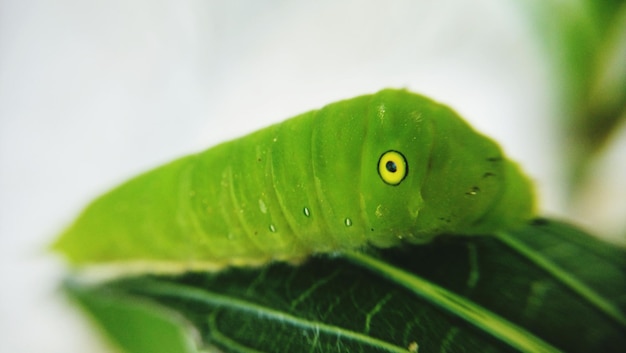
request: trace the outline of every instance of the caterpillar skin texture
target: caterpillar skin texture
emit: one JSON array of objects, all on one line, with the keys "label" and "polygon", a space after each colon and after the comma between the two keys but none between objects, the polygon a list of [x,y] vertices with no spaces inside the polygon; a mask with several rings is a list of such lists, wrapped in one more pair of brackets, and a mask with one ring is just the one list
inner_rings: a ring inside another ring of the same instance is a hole
[{"label": "caterpillar skin texture", "polygon": [[475,131],[452,110],[425,97],[403,90],[386,89],[376,93],[334,103],[190,156],[184,157],[136,177],[96,199],[52,246],[76,266],[143,263],[156,268],[157,264],[174,264],[183,269],[218,269],[225,266],[260,265],[272,260],[298,261],[312,254],[339,251],[367,246],[390,247],[403,242],[422,243],[441,233],[482,234],[518,226],[533,216],[534,200],[532,185],[516,164],[506,158],[497,144]]}]

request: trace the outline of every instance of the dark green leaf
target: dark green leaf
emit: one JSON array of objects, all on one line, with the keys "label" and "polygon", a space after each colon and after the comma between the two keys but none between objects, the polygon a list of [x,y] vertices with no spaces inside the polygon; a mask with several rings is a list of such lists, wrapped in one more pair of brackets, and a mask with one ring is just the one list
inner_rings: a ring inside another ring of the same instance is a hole
[{"label": "dark green leaf", "polygon": [[[103,309],[102,303],[130,306],[158,305],[181,317],[199,333],[200,348],[228,352],[555,352],[621,352],[626,345],[626,251],[602,242],[572,227],[552,221],[540,221],[518,231],[479,237],[442,237],[431,244],[315,258],[300,266],[275,264],[259,269],[232,269],[215,274],[195,273],[179,276],[147,276],[128,278],[96,285],[80,285],[70,281],[67,287],[108,331],[121,331],[116,325],[126,325],[128,319]],[[136,340],[154,339],[155,335],[147,325],[144,330],[132,331]],[[119,342],[119,333],[111,336]]]}]

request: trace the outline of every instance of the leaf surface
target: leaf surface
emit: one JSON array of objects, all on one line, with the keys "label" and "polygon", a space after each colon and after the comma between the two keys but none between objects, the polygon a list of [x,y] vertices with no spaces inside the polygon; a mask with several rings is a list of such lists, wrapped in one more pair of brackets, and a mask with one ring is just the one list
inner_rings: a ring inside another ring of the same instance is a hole
[{"label": "leaf surface", "polygon": [[[149,305],[163,309],[161,318],[168,318],[197,336],[195,349],[220,352],[592,352],[621,352],[626,343],[626,250],[603,242],[575,228],[559,222],[542,220],[516,231],[476,237],[444,236],[430,244],[316,257],[299,266],[278,263],[257,269],[231,269],[217,273],[191,273],[180,276],[140,276],[91,285],[69,281],[66,287],[107,331],[130,319],[120,316],[119,320],[90,303],[104,301],[110,305]],[[138,340],[143,335],[156,339],[147,325],[132,332]],[[130,352],[141,352],[128,346],[113,332],[111,337]],[[193,351],[183,344],[180,352]]]}]

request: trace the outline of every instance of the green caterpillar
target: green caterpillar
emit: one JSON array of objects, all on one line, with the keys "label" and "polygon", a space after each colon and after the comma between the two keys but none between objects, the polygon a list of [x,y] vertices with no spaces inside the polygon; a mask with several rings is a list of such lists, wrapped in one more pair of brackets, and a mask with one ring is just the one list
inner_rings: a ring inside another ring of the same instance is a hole
[{"label": "green caterpillar", "polygon": [[403,242],[422,243],[441,233],[482,234],[517,226],[534,216],[534,195],[531,183],[514,162],[506,159],[498,145],[488,138],[476,132],[452,110],[425,97],[403,90],[386,89],[376,93],[334,103],[190,156],[184,157],[136,177],[96,199],[62,235],[53,246],[75,265],[142,264],[149,271],[170,266],[180,269],[219,269],[225,266],[256,266],[275,260],[296,262],[314,253],[326,253],[372,246],[389,247]]}]

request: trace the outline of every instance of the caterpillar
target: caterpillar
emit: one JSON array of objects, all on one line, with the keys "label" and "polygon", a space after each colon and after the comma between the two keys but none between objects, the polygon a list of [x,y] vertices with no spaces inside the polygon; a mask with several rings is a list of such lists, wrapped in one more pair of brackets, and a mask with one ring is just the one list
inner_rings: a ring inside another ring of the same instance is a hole
[{"label": "caterpillar", "polygon": [[514,162],[506,158],[498,144],[474,130],[452,110],[423,96],[404,90],[386,89],[375,93],[337,102],[292,118],[242,137],[176,160],[134,178],[93,201],[52,246],[75,266],[143,263],[148,271],[170,264],[183,270],[196,269],[218,270],[226,266],[259,266],[275,260],[297,262],[312,254],[338,252],[371,246],[385,248],[405,242],[424,243],[443,233],[475,235],[516,227],[533,217],[535,203],[532,183]]}]

